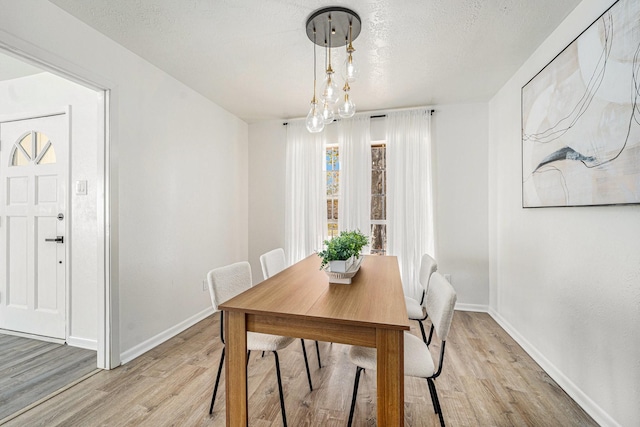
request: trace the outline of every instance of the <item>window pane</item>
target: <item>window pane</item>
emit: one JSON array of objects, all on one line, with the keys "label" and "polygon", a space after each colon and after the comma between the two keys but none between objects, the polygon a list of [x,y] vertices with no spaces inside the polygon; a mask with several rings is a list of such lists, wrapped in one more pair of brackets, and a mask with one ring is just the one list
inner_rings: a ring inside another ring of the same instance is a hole
[{"label": "window pane", "polygon": [[332,148],[327,148],[326,153],[326,170],[329,171],[334,171],[339,170],[339,163],[338,148],[334,147]]},{"label": "window pane", "polygon": [[14,146],[14,149],[11,161],[11,166],[21,166],[26,165],[29,163],[29,159],[26,158],[23,153],[20,149]]},{"label": "window pane", "polygon": [[34,157],[32,153],[32,137],[30,132],[29,134],[24,137],[20,140],[18,144],[24,149],[30,159]]},{"label": "window pane", "polygon": [[383,196],[371,196],[371,220],[386,220],[386,211],[384,202],[386,198]]},{"label": "window pane", "polygon": [[37,157],[46,146],[46,145],[49,141],[49,138],[44,134],[40,132],[35,132],[36,138],[36,152],[34,157]]},{"label": "window pane", "polygon": [[386,164],[385,153],[385,146],[378,147],[372,147],[372,169],[380,170],[385,169]]},{"label": "window pane", "polygon": [[384,194],[384,188],[383,184],[384,178],[384,171],[372,170],[371,175],[371,195],[379,195]]},{"label": "window pane", "polygon": [[336,223],[328,223],[328,234],[327,234],[329,238],[332,238],[338,235],[338,224]]},{"label": "window pane", "polygon": [[338,200],[336,199],[327,199],[327,219],[331,221],[332,220],[338,221]]},{"label": "window pane", "polygon": [[330,196],[337,195],[339,190],[339,172],[327,172],[327,180],[326,187],[327,195]]},{"label": "window pane", "polygon": [[52,144],[48,144],[45,148],[45,152],[42,156],[38,162],[38,164],[51,164],[56,163],[56,160],[55,151]]},{"label": "window pane", "polygon": [[386,224],[372,224],[371,229],[371,254],[385,255],[386,251]]}]

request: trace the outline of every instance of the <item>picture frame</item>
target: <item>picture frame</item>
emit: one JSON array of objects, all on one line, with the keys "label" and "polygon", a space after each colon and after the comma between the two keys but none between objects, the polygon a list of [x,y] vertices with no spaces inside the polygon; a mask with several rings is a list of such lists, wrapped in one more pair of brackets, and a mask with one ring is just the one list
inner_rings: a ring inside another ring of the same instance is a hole
[{"label": "picture frame", "polygon": [[522,138],[522,208],[640,204],[640,3],[636,0],[618,0],[521,88]]}]

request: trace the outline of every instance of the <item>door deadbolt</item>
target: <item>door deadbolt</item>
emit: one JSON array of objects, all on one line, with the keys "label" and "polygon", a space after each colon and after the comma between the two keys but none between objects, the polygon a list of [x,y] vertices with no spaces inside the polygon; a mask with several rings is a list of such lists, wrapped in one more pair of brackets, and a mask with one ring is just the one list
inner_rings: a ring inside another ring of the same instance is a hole
[{"label": "door deadbolt", "polygon": [[60,222],[61,221],[64,219],[64,215],[63,213],[59,213],[57,216],[57,218]]}]

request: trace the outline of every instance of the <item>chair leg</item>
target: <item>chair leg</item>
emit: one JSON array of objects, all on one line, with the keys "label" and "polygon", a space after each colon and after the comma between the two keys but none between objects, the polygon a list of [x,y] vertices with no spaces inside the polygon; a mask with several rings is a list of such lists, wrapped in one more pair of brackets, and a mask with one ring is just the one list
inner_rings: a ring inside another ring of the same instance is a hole
[{"label": "chair leg", "polygon": [[309,386],[311,391],[313,391],[312,383],[310,373],[306,351],[305,345],[303,339],[301,339],[301,344],[304,358],[307,375]]},{"label": "chair leg", "polygon": [[431,394],[435,412],[439,417],[441,427],[445,427],[445,424],[443,416],[441,407],[439,401],[436,388],[433,379],[427,378],[428,383]]},{"label": "chair leg", "polygon": [[209,412],[210,416],[212,414],[216,395],[217,393],[220,378],[223,365],[225,356],[225,347],[223,347],[220,360],[214,388]]},{"label": "chair leg", "polygon": [[285,408],[281,376],[280,371],[279,358],[277,352],[274,350],[276,370],[278,383],[280,401],[281,407],[281,411],[283,422],[284,427],[288,426],[287,425]]},{"label": "chair leg", "polygon": [[427,346],[430,344],[433,335],[434,329],[433,323],[432,326],[431,325],[429,336],[426,342]]},{"label": "chair leg", "polygon": [[348,422],[348,427],[351,427],[352,425],[353,418],[356,400],[359,383],[360,375],[363,370],[363,368],[358,366],[356,372],[355,380],[350,411]]},{"label": "chair leg", "polygon": [[319,367],[320,370],[322,367],[320,358],[320,354],[318,341],[315,341],[317,355]]},{"label": "chair leg", "polygon": [[418,320],[418,321],[420,328],[423,340],[423,342],[427,343],[427,340],[425,332],[423,322],[422,324],[422,320]]}]

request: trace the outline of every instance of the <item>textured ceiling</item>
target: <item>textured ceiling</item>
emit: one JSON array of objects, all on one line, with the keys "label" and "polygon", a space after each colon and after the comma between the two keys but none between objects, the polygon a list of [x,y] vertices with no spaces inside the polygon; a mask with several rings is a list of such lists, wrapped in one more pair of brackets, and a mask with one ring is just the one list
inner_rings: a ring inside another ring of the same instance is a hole
[{"label": "textured ceiling", "polygon": [[[354,59],[360,67],[360,77],[352,86],[351,94],[359,112],[425,105],[486,101],[494,94],[581,0],[361,0],[328,2],[323,0],[49,0],[155,65],[247,122],[267,119],[300,117],[306,115],[313,90],[313,45],[305,35],[306,18],[317,8],[335,5],[352,8],[362,17],[362,31],[355,43]],[[346,54],[343,48],[334,50],[334,68],[341,68]],[[324,61],[324,51],[318,48],[318,70],[320,74]]]}]

